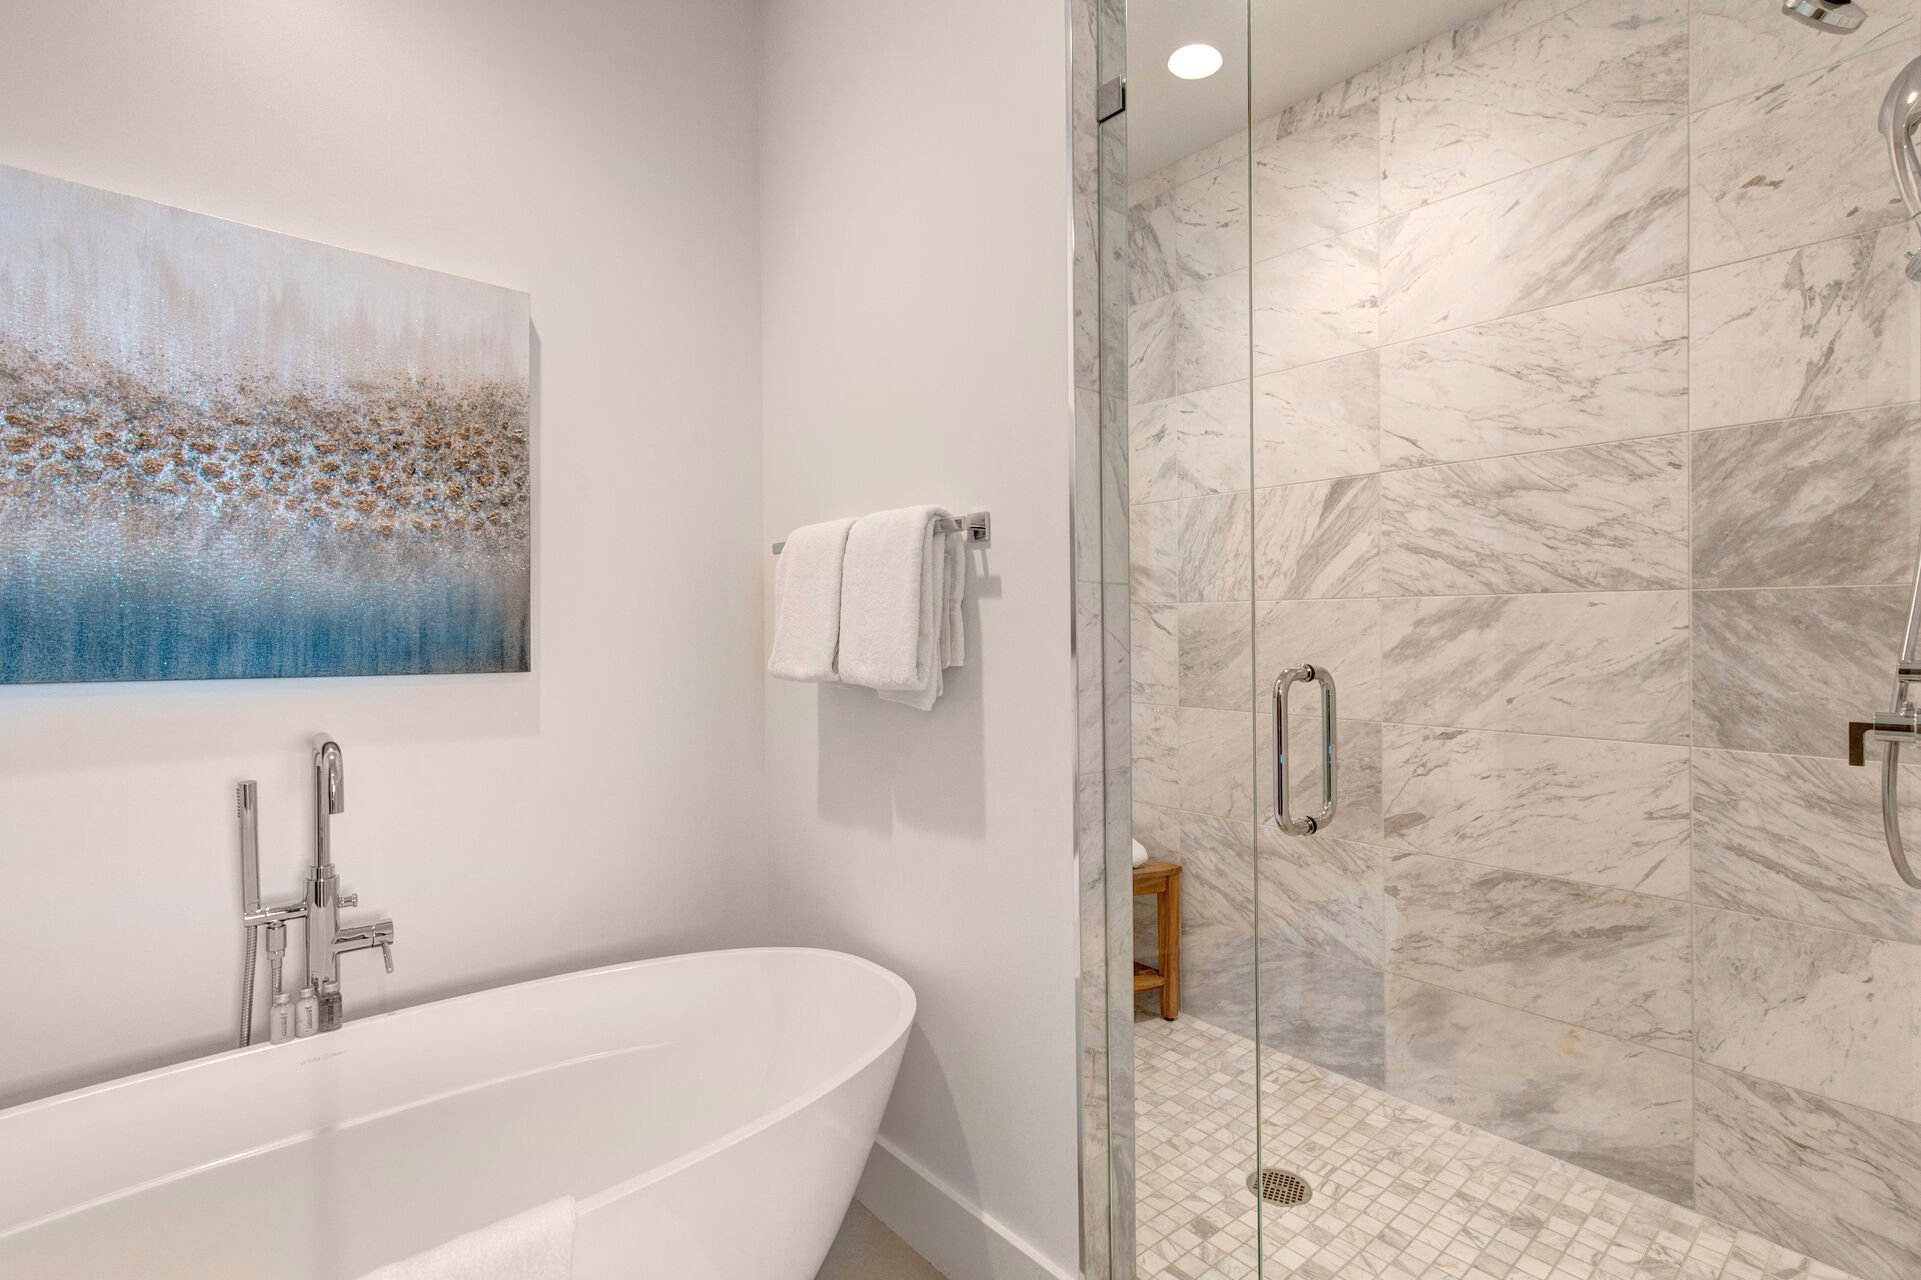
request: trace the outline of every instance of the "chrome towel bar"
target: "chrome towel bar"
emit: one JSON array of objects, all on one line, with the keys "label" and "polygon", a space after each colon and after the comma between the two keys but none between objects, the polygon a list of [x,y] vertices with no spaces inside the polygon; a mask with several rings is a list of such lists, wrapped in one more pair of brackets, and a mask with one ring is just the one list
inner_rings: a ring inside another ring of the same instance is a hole
[{"label": "chrome towel bar", "polygon": [[[983,511],[970,513],[956,519],[950,519],[944,522],[943,531],[949,533],[957,532],[964,533],[967,545],[991,546],[991,514]],[[772,553],[778,555],[782,553],[785,542],[772,543]]]}]

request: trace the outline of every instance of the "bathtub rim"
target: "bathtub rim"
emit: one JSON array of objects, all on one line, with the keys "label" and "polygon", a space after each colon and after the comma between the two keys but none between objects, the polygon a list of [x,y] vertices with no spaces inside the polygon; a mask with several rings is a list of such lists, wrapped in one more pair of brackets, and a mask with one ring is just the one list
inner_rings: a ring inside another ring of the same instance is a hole
[{"label": "bathtub rim", "polygon": [[[433,1008],[452,1007],[515,991],[527,991],[606,976],[713,959],[773,956],[816,956],[846,963],[877,976],[900,998],[900,1010],[881,1035],[861,1045],[842,1066],[817,1085],[686,1152],[577,1200],[581,1216],[664,1180],[814,1106],[848,1084],[901,1045],[917,1014],[918,1000],[912,986],[892,970],[863,957],[826,948],[762,946],[679,953],[594,967],[494,986],[384,1012],[345,1023],[339,1035]],[[264,1043],[232,1048],[0,1109],[0,1128],[11,1117],[43,1111],[221,1062],[292,1046]],[[105,1196],[0,1230],[0,1239],[20,1235],[63,1217],[265,1149],[250,1148],[121,1189]],[[528,1073],[512,1073],[408,1103],[409,1107],[487,1088]],[[566,1067],[575,1060],[563,1059],[537,1069],[542,1072]],[[314,1130],[288,1139],[309,1137]]]}]

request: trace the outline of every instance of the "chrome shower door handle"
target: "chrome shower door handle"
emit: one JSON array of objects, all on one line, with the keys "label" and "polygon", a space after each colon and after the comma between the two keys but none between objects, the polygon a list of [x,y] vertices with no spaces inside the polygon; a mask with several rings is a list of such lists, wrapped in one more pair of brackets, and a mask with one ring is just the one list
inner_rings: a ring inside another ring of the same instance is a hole
[{"label": "chrome shower door handle", "polygon": [[[1337,809],[1337,782],[1336,689],[1330,672],[1311,663],[1287,669],[1278,676],[1273,687],[1273,783],[1275,820],[1281,832],[1293,836],[1312,835],[1329,824]],[[1321,809],[1317,816],[1296,817],[1291,814],[1289,767],[1288,702],[1290,688],[1296,683],[1317,683],[1320,689],[1320,703],[1322,736]]]}]

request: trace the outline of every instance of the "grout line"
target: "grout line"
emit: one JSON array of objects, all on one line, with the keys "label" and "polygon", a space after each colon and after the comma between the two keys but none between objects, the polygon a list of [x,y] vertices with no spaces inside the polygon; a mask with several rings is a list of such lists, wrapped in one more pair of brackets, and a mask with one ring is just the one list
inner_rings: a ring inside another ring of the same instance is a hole
[{"label": "grout line", "polygon": [[[1691,586],[1684,583],[1662,586],[1628,587],[1574,587],[1550,589],[1439,593],[1329,596],[1260,597],[1254,603],[1263,606],[1320,604],[1324,605],[1479,600],[1561,600],[1579,597],[1652,597],[1656,596],[1762,594],[1879,590],[1906,586],[1902,579],[1846,583]],[[1168,600],[1150,599],[1131,602],[1146,607],[1195,608],[1246,604],[1247,600]]]},{"label": "grout line", "polygon": [[[1695,598],[1691,589],[1688,600],[1687,663],[1687,752],[1685,781],[1688,807],[1683,850],[1686,861],[1688,895],[1689,1065],[1688,1082],[1688,1173],[1690,1194],[1698,1199],[1700,1154],[1696,1068],[1699,1057],[1701,971],[1695,869],[1695,831],[1697,816],[1694,789],[1696,743],[1698,739],[1697,712]],[[1687,502],[1685,512],[1690,589],[1698,584],[1698,565],[1694,523],[1699,475],[1696,457],[1698,449],[1691,436],[1687,452]],[[1687,261],[1690,282],[1694,272],[1695,116],[1691,111],[1687,119]],[[1692,433],[1695,407],[1693,395],[1694,363],[1694,289],[1691,282],[1687,291],[1687,326],[1689,335],[1687,424]],[[1694,42],[1693,35],[1694,3],[1689,3],[1685,17],[1689,95],[1692,99]]]},{"label": "grout line", "polygon": [[1826,63],[1803,70],[1759,88],[1745,91],[1706,101],[1695,101],[1692,95],[1693,79],[1692,55],[1693,47],[1692,18],[1689,14],[1690,75],[1689,115],[1694,118],[1715,109],[1738,103],[1751,104],[1758,98],[1797,81],[1806,80],[1831,72],[1851,62],[1899,49],[1903,43],[1914,44],[1921,36],[1921,28],[1917,28],[1911,19],[1901,19],[1885,29],[1887,38],[1883,40],[1870,39],[1866,46]]},{"label": "grout line", "polygon": [[[1444,327],[1403,338],[1361,346],[1332,356],[1264,370],[1255,369],[1250,358],[1248,373],[1221,381],[1186,388],[1154,400],[1131,403],[1130,408],[1142,408],[1208,390],[1310,368],[1371,353],[1379,353],[1495,325],[1573,305],[1676,282],[1688,285],[1690,309],[1689,339],[1693,336],[1692,311],[1693,290],[1690,282],[1698,277],[1768,259],[1802,253],[1808,250],[1855,239],[1864,239],[1904,228],[1901,220],[1873,226],[1852,228],[1843,232],[1697,268],[1690,262],[1684,271],[1563,298],[1540,306]],[[1251,268],[1243,267],[1192,285],[1185,285],[1145,301],[1141,306],[1198,290],[1242,271],[1250,275],[1249,324],[1254,311],[1251,295]],[[1381,224],[1373,223],[1302,248],[1314,248]],[[1754,422],[1787,421],[1846,410],[1831,410],[1818,415],[1795,415],[1758,419]]]}]

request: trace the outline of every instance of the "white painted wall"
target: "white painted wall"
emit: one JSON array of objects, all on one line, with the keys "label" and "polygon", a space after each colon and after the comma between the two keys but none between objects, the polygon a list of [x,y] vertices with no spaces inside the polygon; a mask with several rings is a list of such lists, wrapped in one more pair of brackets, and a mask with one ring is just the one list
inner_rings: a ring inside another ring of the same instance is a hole
[{"label": "white painted wall", "polygon": [[345,744],[350,808],[335,827],[344,880],[399,924],[394,977],[365,955],[345,961],[350,1013],[609,960],[760,940],[767,934],[758,591],[766,555],[761,529],[755,83],[758,6],[751,0],[329,0],[321,4],[260,0],[12,0],[0,7],[0,162],[529,291],[536,331],[536,670],[531,676],[0,689],[0,1105],[220,1047],[232,1032],[240,950],[231,785],[244,776],[262,780],[267,889],[291,896],[311,847],[307,734],[329,729]]},{"label": "white painted wall", "polygon": [[[766,746],[775,931],[786,940],[858,951],[898,970],[919,992],[920,1017],[862,1196],[891,1226],[958,1279],[1009,1274],[1009,1237],[1061,1274],[1077,1274],[1074,1057],[1073,689],[1069,655],[1070,226],[1064,5],[998,0],[943,5],[842,0],[769,0],[765,7],[762,158],[765,530],[770,538],[811,520],[921,502],[992,510],[996,529],[969,607],[968,664],[931,715],[881,703],[864,691],[768,683]],[[952,1234],[942,1203],[998,1224],[999,1233]]]}]

